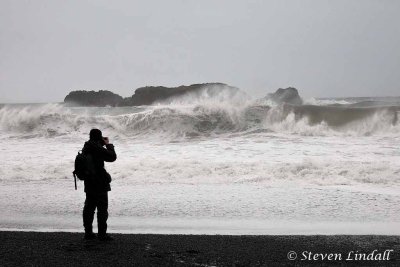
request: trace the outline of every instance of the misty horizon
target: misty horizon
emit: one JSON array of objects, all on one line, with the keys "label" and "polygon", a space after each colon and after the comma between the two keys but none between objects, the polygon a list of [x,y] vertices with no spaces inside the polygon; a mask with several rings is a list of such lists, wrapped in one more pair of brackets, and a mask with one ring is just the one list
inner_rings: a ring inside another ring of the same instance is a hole
[{"label": "misty horizon", "polygon": [[[109,91],[118,95],[119,95],[124,98],[131,97],[134,93],[134,91],[139,88],[133,89],[133,93],[130,95],[121,95],[115,91],[111,89],[82,89],[72,90],[68,91],[64,97],[62,99],[53,101],[41,102],[0,102],[0,104],[36,104],[57,103],[64,103],[64,99],[68,94],[69,93],[73,91],[96,91],[94,92],[103,91]],[[307,101],[308,100],[313,98],[318,99],[346,99],[357,98],[364,99],[373,98],[377,99],[384,98],[389,98],[393,97],[396,98],[400,98],[400,95],[382,95],[378,96],[378,95],[374,96],[370,95],[371,96],[335,96],[307,97],[307,98],[302,96],[301,93],[302,93],[299,89],[299,93],[302,98]],[[241,90],[241,88],[238,88],[243,92],[244,92],[254,99],[258,99],[262,98],[267,97],[268,94],[275,92],[278,88],[276,90],[267,92],[263,95],[257,96],[253,96],[249,95],[246,91]],[[139,87],[140,88],[144,87],[148,87],[157,86],[155,85],[148,85]],[[288,86],[284,88],[292,87],[297,88],[293,86]],[[176,87],[183,86],[185,85],[178,85],[180,86],[176,86]],[[165,87],[167,86],[160,85],[160,86]],[[214,82],[209,82],[212,83]]]}]

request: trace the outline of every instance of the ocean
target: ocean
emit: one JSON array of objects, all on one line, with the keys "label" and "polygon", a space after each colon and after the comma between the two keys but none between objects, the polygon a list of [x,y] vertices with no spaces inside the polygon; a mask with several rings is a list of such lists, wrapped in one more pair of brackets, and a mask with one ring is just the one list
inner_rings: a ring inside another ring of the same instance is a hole
[{"label": "ocean", "polygon": [[400,234],[400,123],[398,119],[400,108],[400,98],[340,98],[308,99],[303,106],[279,105],[265,100],[254,100],[241,96],[230,98],[200,98],[195,100],[181,98],[163,104],[135,107],[70,107],[60,103],[34,104],[0,104],[0,226],[1,230],[82,231],[83,183],[78,181],[78,191],[75,191],[72,173],[75,156],[87,140],[90,128],[98,128],[114,143],[118,158],[115,163],[106,163],[106,168],[113,178],[111,186],[109,228],[111,232],[144,233],[249,234]]}]

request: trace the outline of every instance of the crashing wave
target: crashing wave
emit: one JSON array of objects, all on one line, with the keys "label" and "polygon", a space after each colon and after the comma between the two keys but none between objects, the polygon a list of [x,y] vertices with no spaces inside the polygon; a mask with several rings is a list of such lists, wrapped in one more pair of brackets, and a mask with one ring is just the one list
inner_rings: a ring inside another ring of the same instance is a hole
[{"label": "crashing wave", "polygon": [[297,106],[285,104],[274,106],[260,105],[245,99],[239,98],[232,102],[227,101],[203,100],[189,106],[182,98],[168,104],[152,106],[109,108],[76,108],[66,107],[60,104],[28,105],[6,105],[0,108],[0,132],[5,133],[16,133],[26,136],[38,136],[51,137],[68,134],[79,133],[87,133],[92,126],[107,130],[119,135],[134,136],[162,136],[181,137],[208,136],[224,134],[241,134],[273,132],[281,132],[305,135],[330,135],[341,134],[364,135],[391,133],[399,133],[398,115],[400,107],[377,107],[365,108],[341,106],[323,106],[307,105]]}]

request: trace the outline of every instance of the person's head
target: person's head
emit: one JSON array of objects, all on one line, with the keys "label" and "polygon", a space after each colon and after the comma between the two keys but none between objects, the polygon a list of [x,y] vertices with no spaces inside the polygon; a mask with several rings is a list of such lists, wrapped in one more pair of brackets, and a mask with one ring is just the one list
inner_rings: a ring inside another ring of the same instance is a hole
[{"label": "person's head", "polygon": [[90,140],[95,141],[101,141],[103,140],[102,133],[99,129],[91,129],[90,132]]}]

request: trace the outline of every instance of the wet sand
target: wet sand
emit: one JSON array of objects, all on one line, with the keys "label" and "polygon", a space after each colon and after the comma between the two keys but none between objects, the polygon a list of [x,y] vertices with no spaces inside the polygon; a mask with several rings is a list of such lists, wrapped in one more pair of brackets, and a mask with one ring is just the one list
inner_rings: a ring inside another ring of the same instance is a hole
[{"label": "wet sand", "polygon": [[[346,236],[342,235],[328,236],[236,236],[214,235],[164,235],[142,234],[112,234],[115,240],[110,242],[90,241],[83,241],[83,233],[47,232],[0,232],[0,266],[144,266],[306,266],[310,265],[327,266],[333,265],[340,266],[400,266],[400,236]],[[307,251],[307,258],[311,253],[334,253],[342,255],[342,260],[304,260],[303,251]],[[349,252],[370,254],[373,250],[378,250],[373,254],[376,259],[380,252],[382,260],[368,261],[347,260]],[[297,260],[289,260],[287,254],[291,251],[297,252]],[[389,254],[384,254],[385,250],[394,250]],[[384,255],[389,259],[383,260]]]}]

